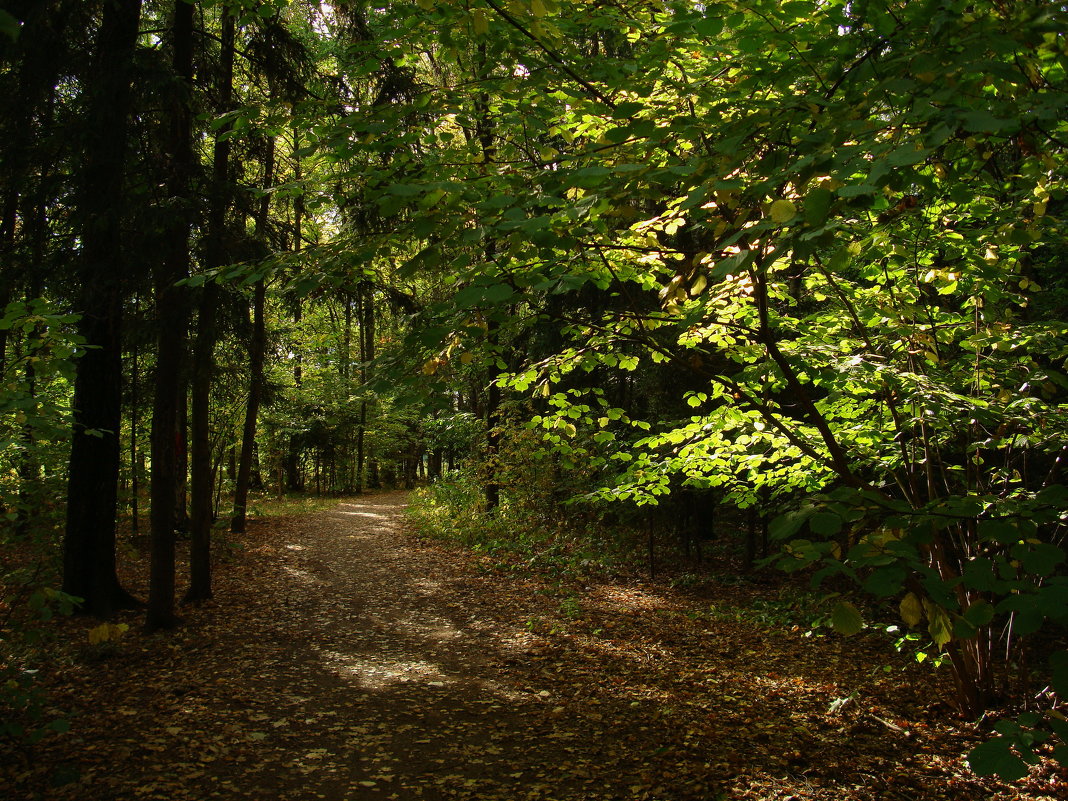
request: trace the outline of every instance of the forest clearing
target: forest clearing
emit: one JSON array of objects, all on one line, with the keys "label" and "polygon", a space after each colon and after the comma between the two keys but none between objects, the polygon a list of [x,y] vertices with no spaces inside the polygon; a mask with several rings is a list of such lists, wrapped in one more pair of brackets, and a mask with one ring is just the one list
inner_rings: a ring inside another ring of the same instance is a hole
[{"label": "forest clearing", "polygon": [[945,721],[925,670],[884,667],[896,658],[885,639],[847,648],[835,634],[808,643],[798,626],[711,614],[717,604],[742,602],[743,587],[723,585],[704,598],[635,576],[553,575],[410,534],[401,521],[407,492],[347,499],[326,511],[253,521],[218,573],[218,603],[183,609],[183,627],[165,636],[143,633],[130,613],[130,630],[113,641],[88,644],[89,620],[62,620],[59,654],[44,680],[53,703],[68,713],[72,731],[5,757],[0,778],[9,799],[196,801],[202,799],[640,799],[667,801],[849,800],[1063,799],[1066,775],[1048,767],[1017,786],[973,776],[962,757],[982,737],[976,727]]}]

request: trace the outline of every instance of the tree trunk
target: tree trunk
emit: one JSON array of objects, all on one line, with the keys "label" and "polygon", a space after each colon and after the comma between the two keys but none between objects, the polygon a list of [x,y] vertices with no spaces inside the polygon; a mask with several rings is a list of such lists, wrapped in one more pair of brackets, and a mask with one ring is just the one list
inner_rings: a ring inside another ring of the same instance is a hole
[{"label": "tree trunk", "polygon": [[[138,431],[141,422],[139,412],[139,407],[141,402],[139,374],[140,348],[139,343],[134,341],[131,357],[131,384],[129,457],[130,461],[130,498],[131,532],[134,537],[138,537],[140,533],[140,508],[139,499],[140,485]],[[133,311],[137,315],[139,303],[137,296],[134,297]]]},{"label": "tree trunk", "polygon": [[[242,432],[240,458],[234,494],[234,503],[230,529],[234,533],[243,533],[246,529],[247,501],[253,463],[258,412],[262,395],[264,358],[266,344],[264,315],[266,291],[265,277],[255,283],[253,300],[252,333],[249,346],[250,376],[249,389]],[[268,190],[273,184],[275,141],[273,137],[268,140],[264,168],[263,190]],[[260,202],[255,223],[257,236],[265,237],[267,219],[270,207],[270,195],[265,193]]]},{"label": "tree trunk", "polygon": [[214,481],[210,424],[210,392],[214,369],[214,350],[216,338],[216,317],[219,288],[217,284],[210,283],[204,288],[198,314],[196,340],[193,351],[193,366],[190,409],[191,414],[190,437],[190,585],[183,602],[207,600],[212,597],[210,554]]},{"label": "tree trunk", "polygon": [[[359,328],[359,344],[360,376],[361,382],[365,388],[370,376],[370,362],[374,357],[374,331],[375,323],[373,303],[373,290],[370,282],[362,282],[357,286],[356,299],[356,309]],[[364,477],[366,430],[368,411],[368,401],[362,397],[360,404],[356,446],[356,471],[355,492],[362,493],[365,484]],[[374,469],[375,482],[369,486],[377,487],[377,469]]]},{"label": "tree trunk", "polygon": [[81,247],[79,273],[81,319],[79,329],[87,346],[78,366],[73,396],[73,425],[68,484],[68,504],[64,541],[63,590],[83,599],[83,611],[103,616],[136,603],[118,582],[115,565],[117,487],[120,464],[122,313],[127,266],[122,246],[122,224],[132,72],[142,0],[113,0],[104,4],[94,59],[84,84],[88,103],[86,118],[85,179],[79,200]]},{"label": "tree trunk", "polygon": [[[191,220],[187,212],[174,215],[166,235],[166,252],[155,275],[156,310],[158,333],[151,436],[150,513],[151,550],[149,598],[145,625],[150,631],[174,626],[176,508],[178,504],[181,459],[179,442],[180,396],[184,396],[183,367],[188,321],[187,291],[176,284],[189,274]],[[171,104],[169,195],[183,211],[189,205],[193,167],[191,94],[193,63],[193,4],[177,0],[174,5],[172,65],[184,97]]]},{"label": "tree trunk", "polygon": [[[488,312],[487,317],[487,344],[489,352],[489,365],[487,369],[486,428],[486,443],[488,472],[484,486],[484,496],[486,511],[491,514],[498,508],[500,501],[499,469],[498,462],[501,391],[497,382],[498,372],[495,363],[495,357],[499,342],[499,322]],[[489,108],[489,94],[482,93],[475,98],[476,132],[485,165],[493,164],[496,157],[493,124]],[[489,73],[486,44],[480,43],[478,47],[478,77],[483,80]],[[484,256],[488,266],[496,259],[497,242],[488,237],[483,243]]]},{"label": "tree trunk", "polygon": [[[216,322],[219,288],[216,282],[208,281],[203,290],[198,315],[191,393],[190,583],[184,602],[207,600],[212,597],[211,574],[211,531],[213,519],[213,478],[210,430],[210,394],[214,371],[214,351],[217,338]],[[226,124],[217,132],[213,150],[213,184],[208,212],[205,261],[208,268],[221,268],[228,260],[226,240],[226,212],[228,207],[231,145],[230,125]],[[232,103],[236,28],[234,15],[223,6],[220,63],[218,113],[230,112]]]},{"label": "tree trunk", "polygon": [[[300,460],[303,443],[301,438],[294,434],[289,437],[287,452],[285,458],[286,486],[289,491],[296,492],[303,490],[303,479],[300,468]],[[293,200],[294,226],[293,253],[299,253],[302,248],[304,201],[302,196],[298,194]],[[298,184],[302,179],[302,167],[300,153],[300,137],[299,132],[294,125],[292,142],[294,177]],[[298,347],[295,353],[293,372],[295,386],[299,389],[302,384],[302,355]],[[302,300],[297,296],[293,319],[295,328],[299,331],[302,315]]]}]

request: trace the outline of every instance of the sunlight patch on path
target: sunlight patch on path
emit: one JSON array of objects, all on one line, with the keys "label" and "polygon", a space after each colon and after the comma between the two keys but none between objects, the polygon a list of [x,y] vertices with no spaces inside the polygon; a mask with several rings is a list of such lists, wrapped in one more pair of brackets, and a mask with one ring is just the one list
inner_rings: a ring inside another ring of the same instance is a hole
[{"label": "sunlight patch on path", "polygon": [[424,660],[410,659],[393,659],[383,656],[360,656],[334,651],[322,650],[321,655],[325,664],[335,672],[344,677],[354,678],[362,688],[370,690],[380,690],[397,683],[407,683],[415,681],[433,686],[443,686],[456,680],[444,675],[438,667]]},{"label": "sunlight patch on path", "polygon": [[364,517],[383,520],[388,519],[388,516],[378,513],[362,511],[348,511],[340,509],[334,510],[333,514],[344,515],[349,516]]}]

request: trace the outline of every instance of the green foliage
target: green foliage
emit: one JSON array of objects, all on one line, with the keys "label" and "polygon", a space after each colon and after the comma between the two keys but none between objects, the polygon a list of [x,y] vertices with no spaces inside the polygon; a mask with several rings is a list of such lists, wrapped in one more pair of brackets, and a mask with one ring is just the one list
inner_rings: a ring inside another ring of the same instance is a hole
[{"label": "green foliage", "polygon": [[46,623],[56,614],[69,615],[81,600],[41,585],[36,572],[28,576],[9,571],[0,577],[0,586],[4,593],[0,609],[4,611],[0,623],[0,736],[17,741],[37,742],[51,732],[61,733],[70,729],[66,719],[55,717],[54,710],[50,709],[46,695],[36,683],[40,663],[46,659]]},{"label": "green foliage", "polygon": [[625,548],[607,538],[604,529],[573,516],[570,520],[550,514],[533,503],[535,499],[514,488],[502,492],[502,503],[493,515],[485,512],[482,480],[468,470],[457,470],[412,494],[408,514],[417,532],[424,536],[459,542],[489,557],[498,568],[508,570],[524,570],[535,569],[579,575],[609,569],[623,558]]},{"label": "green foliage", "polygon": [[44,298],[8,304],[0,324],[10,349],[0,388],[0,507],[4,517],[0,533],[0,679],[0,735],[20,740],[36,741],[50,732],[66,731],[67,721],[53,718],[44,695],[34,680],[45,658],[46,624],[56,614],[69,614],[80,600],[55,590],[58,549],[57,532],[62,510],[55,500],[62,496],[65,474],[60,468],[68,446],[69,431],[67,417],[74,356],[80,340],[71,330],[75,317],[58,313]]},{"label": "green foliage", "polygon": [[[968,756],[969,766],[979,775],[997,775],[1006,781],[1014,781],[1027,776],[1030,766],[1038,764],[1038,756],[1034,753],[1035,747],[1049,740],[1051,732],[1037,727],[1043,716],[1036,713],[1029,713],[1021,716],[1017,721],[1003,720],[995,725],[996,736],[973,749]],[[1045,725],[1050,725],[1064,743],[1068,743],[1068,725],[1060,715],[1049,718]],[[1062,745],[1055,749],[1054,756],[1063,763],[1068,755],[1068,746]]]},{"label": "green foliage", "polygon": [[0,32],[13,40],[17,39],[20,29],[20,22],[7,11],[0,10]]},{"label": "green foliage", "polygon": [[[988,649],[994,631],[1012,641],[1036,634],[1059,642],[1067,623],[1068,578],[1061,567],[1066,558],[1056,533],[1065,513],[1064,488],[1053,484],[1036,493],[941,498],[918,510],[875,491],[842,489],[812,500],[801,510],[779,517],[772,525],[772,533],[786,544],[779,563],[792,570],[819,566],[815,582],[833,576],[846,577],[881,599],[900,598],[898,607],[903,623],[914,630],[903,638],[915,643],[928,638],[933,647],[920,649],[916,657],[925,659],[932,649],[959,677],[972,680],[956,697],[962,707],[971,700],[964,692],[988,692],[990,677],[983,679],[968,671],[993,669]],[[1023,728],[1002,724],[999,737],[976,750],[970,759],[977,770],[1015,777],[1025,767],[1020,758],[1032,759],[1030,748],[1063,731],[1053,716],[1043,720],[1038,715]],[[1056,650],[1049,667],[1054,688],[1062,688],[1068,653]],[[806,529],[813,539],[796,537]]]},{"label": "green foliage", "polygon": [[[782,565],[848,577],[881,599],[912,595],[907,614],[948,658],[959,709],[976,716],[993,700],[994,631],[1028,635],[1065,623],[1064,555],[1058,532],[1065,505],[1057,471],[1068,433],[1065,366],[1068,336],[1062,305],[1042,295],[1062,272],[1068,105],[1063,8],[1050,4],[931,2],[903,4],[779,3],[634,6],[624,22],[609,8],[526,19],[556,56],[521,49],[510,27],[491,17],[474,25],[475,37],[490,35],[474,76],[494,80],[484,102],[445,90],[422,108],[437,123],[407,134],[436,154],[394,176],[378,207],[422,245],[411,269],[447,271],[457,291],[430,311],[444,347],[427,369],[436,375],[459,353],[484,352],[511,391],[529,393],[545,454],[592,485],[578,491],[590,499],[653,505],[680,484],[718,488],[732,504],[795,509],[773,527],[786,546]],[[478,102],[490,104],[494,127],[540,131],[540,137],[504,138],[486,153]],[[455,10],[435,7],[425,25],[467,31],[470,23]],[[864,625],[855,609],[842,603],[831,619],[847,634]],[[488,321],[523,347],[512,354],[490,342]],[[406,21],[408,35],[432,37],[415,16]],[[581,50],[590,39],[599,42],[598,59]],[[455,47],[454,33],[438,33],[437,41]],[[457,57],[457,73],[474,66]]]},{"label": "green foliage", "polygon": [[35,299],[29,303],[15,302],[8,305],[0,322],[0,329],[9,343],[9,358],[3,366],[3,383],[0,387],[0,504],[9,523],[16,523],[22,535],[40,538],[55,525],[57,510],[55,499],[62,497],[65,473],[51,466],[62,464],[68,447],[69,435],[67,418],[75,355],[82,340],[72,331],[76,317],[58,312],[53,304],[44,299]]}]

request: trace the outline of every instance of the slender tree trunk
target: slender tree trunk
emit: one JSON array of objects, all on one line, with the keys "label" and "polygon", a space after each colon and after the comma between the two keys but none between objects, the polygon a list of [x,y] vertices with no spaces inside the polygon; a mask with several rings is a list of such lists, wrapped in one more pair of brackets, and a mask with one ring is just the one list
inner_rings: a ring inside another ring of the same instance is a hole
[{"label": "slender tree trunk", "polygon": [[[360,364],[360,377],[362,385],[366,385],[368,377],[368,340],[366,334],[366,311],[365,307],[370,301],[364,290],[364,284],[359,284],[356,289],[356,313],[359,330],[358,353]],[[362,493],[364,486],[365,440],[368,405],[365,397],[361,397],[356,442],[355,493]]]},{"label": "slender tree trunk", "polygon": [[[131,491],[130,500],[131,522],[131,534],[136,537],[140,535],[140,525],[139,521],[140,509],[139,501],[140,483],[138,437],[138,430],[140,423],[139,407],[141,401],[140,394],[139,367],[140,347],[136,339],[132,346],[131,359],[131,391],[130,414],[130,439],[129,443],[130,463],[130,481]],[[133,307],[135,316],[138,312],[138,299],[135,295]]]},{"label": "slender tree trunk", "polygon": [[[301,465],[302,437],[295,433],[291,433],[288,440],[284,463],[286,482],[286,489],[291,492],[299,492],[303,490],[303,483],[301,471]],[[298,347],[295,354],[293,370],[294,385],[298,389],[303,385],[302,356]],[[302,317],[302,299],[297,298],[293,318],[294,325],[299,328]]]},{"label": "slender tree trunk", "polygon": [[[484,489],[486,508],[488,512],[492,512],[498,508],[500,501],[500,495],[498,455],[500,440],[500,414],[501,392],[497,380],[497,370],[492,361],[488,370],[487,408],[486,413],[486,442],[489,471]],[[494,320],[487,324],[487,340],[491,350],[495,350],[498,344],[498,325]]]},{"label": "slender tree trunk", "polygon": [[[204,285],[198,313],[196,342],[194,346],[191,405],[190,585],[184,600],[188,602],[212,598],[210,549],[213,517],[213,489],[212,448],[210,434],[210,393],[214,370],[214,351],[217,338],[216,322],[219,287],[213,280]],[[231,143],[229,125],[224,125],[216,135],[213,152],[213,189],[208,212],[205,260],[209,268],[221,267],[227,262],[226,223],[229,189]],[[225,114],[232,106],[236,26],[232,13],[224,6],[222,12],[222,24],[218,111]]]},{"label": "slender tree trunk", "polygon": [[[177,463],[176,492],[173,520],[175,531],[189,532],[188,493],[189,457],[188,447],[189,405],[185,382],[182,389],[178,395],[177,425],[174,437]],[[182,377],[184,383],[188,377],[188,366],[184,360],[189,355],[183,351]],[[186,310],[188,315],[189,308],[187,304]]]},{"label": "slender tree trunk", "polygon": [[191,221],[184,207],[189,204],[193,166],[191,98],[193,62],[193,4],[176,0],[173,12],[173,66],[183,96],[171,105],[169,195],[184,212],[173,216],[166,238],[166,252],[155,275],[156,315],[158,328],[151,439],[150,586],[145,626],[150,630],[174,626],[176,508],[178,504],[180,459],[179,450],[180,396],[184,396],[183,368],[188,320],[187,291],[176,284],[189,274]]},{"label": "slender tree trunk", "polygon": [[[247,501],[255,449],[255,434],[264,378],[263,373],[266,342],[264,316],[266,292],[266,279],[262,278],[255,283],[253,299],[252,332],[249,348],[250,372],[249,388],[242,434],[240,458],[234,494],[234,504],[230,530],[234,533],[244,532],[246,528]],[[274,182],[274,165],[275,141],[273,137],[268,140],[264,168],[263,188],[266,192]],[[265,238],[267,219],[270,208],[270,195],[265,193],[260,202],[255,223],[257,236]]]},{"label": "slender tree trunk", "polygon": [[[285,463],[287,488],[291,491],[295,492],[303,490],[303,482],[300,468],[301,438],[294,433],[289,439]],[[294,196],[293,205],[294,218],[293,245],[292,250],[296,255],[302,251],[304,202],[302,194]],[[294,178],[299,183],[302,179],[302,165],[300,153],[300,132],[294,125],[292,147]],[[299,389],[302,384],[302,353],[297,347],[294,362],[293,373],[295,386]],[[298,330],[302,317],[302,300],[298,296],[292,320]]]},{"label": "slender tree trunk", "polygon": [[[499,342],[499,322],[488,312],[487,317],[487,343],[490,353],[489,366],[487,370],[486,431],[486,442],[488,473],[484,486],[484,497],[487,512],[492,513],[498,508],[500,501],[499,467],[498,463],[501,392],[497,382],[498,374],[494,358]],[[496,159],[496,152],[492,121],[489,111],[489,95],[480,93],[475,99],[476,131],[483,157],[484,164],[489,165]],[[478,48],[478,66],[481,79],[489,71],[486,46],[483,42]],[[494,262],[497,252],[497,242],[488,237],[482,245],[487,264]]]},{"label": "slender tree trunk", "polygon": [[255,285],[253,303],[253,328],[250,346],[250,384],[242,435],[241,453],[235,490],[234,510],[230,530],[235,533],[245,532],[248,493],[252,478],[256,450],[255,435],[264,379],[265,327],[264,315],[266,290],[265,280],[261,279]]},{"label": "slender tree trunk", "polygon": [[198,311],[196,340],[194,345],[190,409],[190,583],[184,602],[207,600],[212,597],[210,552],[214,481],[210,424],[210,392],[214,369],[214,348],[216,340],[216,323],[218,286],[210,282],[204,289]]},{"label": "slender tree trunk", "polygon": [[[486,342],[490,355],[486,376],[486,403],[485,410],[487,474],[483,486],[483,494],[486,511],[492,515],[500,504],[500,488],[498,478],[499,425],[500,389],[497,383],[498,372],[494,363],[494,357],[499,341],[499,322],[487,311],[487,337]],[[480,148],[484,165],[491,165],[497,157],[493,122],[490,113],[488,93],[480,93],[474,97],[474,136]],[[483,80],[488,76],[490,69],[486,45],[479,43],[475,67],[477,80]],[[487,266],[494,261],[497,251],[497,241],[487,237],[483,242],[483,253]]]},{"label": "slender tree trunk", "polygon": [[[17,207],[18,201],[18,192],[11,186],[5,194],[0,212],[0,271],[0,314],[4,311],[12,299],[13,276],[10,275],[11,254],[14,248],[16,239],[15,234],[18,223]],[[6,367],[9,333],[8,329],[0,329],[0,370]]]}]

